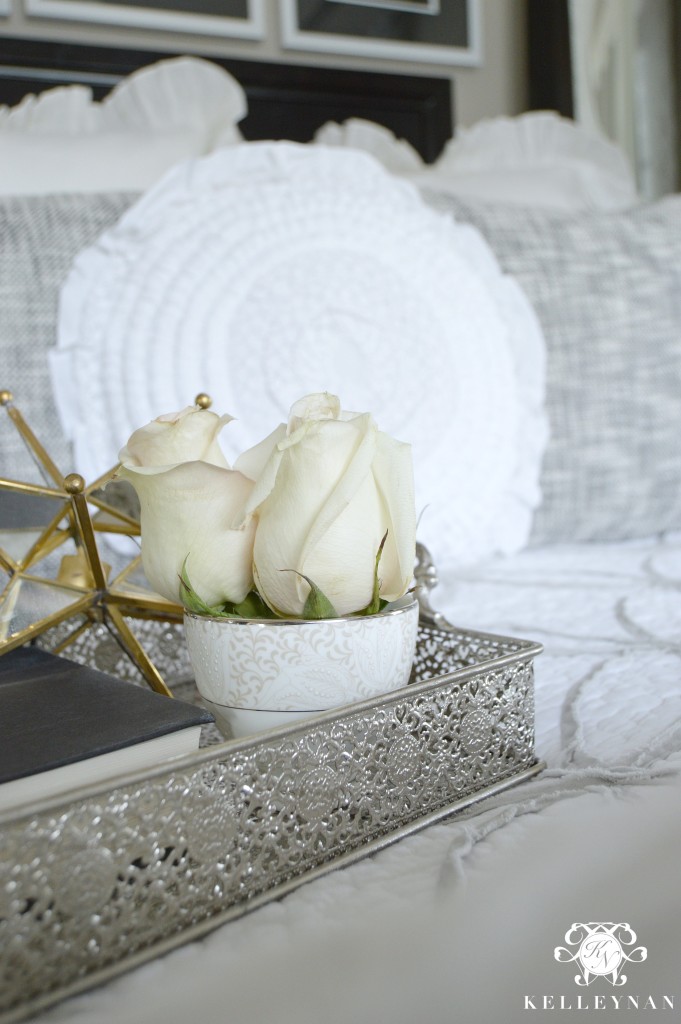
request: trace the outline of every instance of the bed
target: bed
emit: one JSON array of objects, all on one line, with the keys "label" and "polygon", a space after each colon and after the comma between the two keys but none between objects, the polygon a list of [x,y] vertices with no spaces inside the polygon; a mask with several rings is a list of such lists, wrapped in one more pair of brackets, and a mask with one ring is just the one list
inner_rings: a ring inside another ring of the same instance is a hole
[{"label": "bed", "polygon": [[[452,133],[448,82],[220,61],[245,87],[250,116],[240,126],[248,140],[286,138],[305,143],[326,122],[358,117],[385,125],[414,148],[384,147],[375,131],[326,129],[324,154],[364,146],[391,164],[391,179],[409,177],[405,203],[415,184],[428,203],[428,217],[454,217],[462,246],[484,238],[497,262],[494,271],[475,247],[488,280],[516,282],[533,310],[502,379],[490,376],[489,392],[499,398],[514,379],[524,404],[516,438],[524,439],[523,462],[511,461],[477,558],[465,564],[476,523],[448,532],[463,486],[447,493],[447,516],[424,521],[441,580],[431,600],[453,623],[543,643],[536,674],[536,751],[547,767],[543,774],[463,815],[431,826],[354,865],[312,881],[292,894],[35,1017],[48,1022],[181,1021],[195,1014],[205,1021],[334,1020],[523,1021],[534,1011],[600,1009],[602,1020],[616,1020],[619,1009],[678,1012],[681,811],[681,600],[681,469],[678,452],[681,363],[678,299],[680,213],[677,197],[640,207],[615,151],[595,143],[595,159],[565,125],[544,119],[519,129],[504,123],[491,141],[473,133],[441,151]],[[74,257],[136,207],[140,188],[89,195],[8,198],[3,216],[12,228],[0,291],[17,333],[3,338],[3,373],[20,372],[28,419],[52,436],[58,458],[72,457],[44,367],[16,363],[16,343],[30,310],[38,362],[54,344],[57,298]],[[4,40],[0,99],[12,104],[37,83],[75,80],[104,87],[161,56]],[[619,973],[584,975],[574,961],[584,936],[607,925],[622,955]],[[534,161],[504,178],[513,195],[490,195],[501,144]],[[20,473],[19,448],[4,447],[5,473]],[[529,337],[539,322],[548,353],[546,367]],[[472,392],[485,412],[489,400],[481,375]],[[22,218],[32,216],[30,246],[20,239]],[[16,267],[30,265],[16,299]],[[474,348],[458,366],[474,372]],[[542,411],[544,376],[551,441]],[[508,307],[519,301],[514,290],[504,292]],[[56,227],[60,244],[45,256]],[[91,337],[85,313],[79,330]]]}]

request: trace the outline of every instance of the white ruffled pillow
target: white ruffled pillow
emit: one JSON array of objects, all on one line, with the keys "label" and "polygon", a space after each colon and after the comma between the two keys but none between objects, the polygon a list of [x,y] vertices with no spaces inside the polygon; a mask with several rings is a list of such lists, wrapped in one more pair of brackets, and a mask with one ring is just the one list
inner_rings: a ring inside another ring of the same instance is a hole
[{"label": "white ruffled pillow", "polygon": [[0,136],[0,194],[32,196],[49,194],[139,191],[153,184],[172,166],[202,151],[197,134],[187,131],[161,133],[151,137],[141,132],[110,132],[81,136],[55,134]]},{"label": "white ruffled pillow", "polygon": [[459,197],[563,210],[625,208],[634,205],[638,199],[634,178],[626,156],[617,145],[552,112],[530,112],[516,117],[500,117],[483,121],[468,129],[460,129],[434,165],[426,165],[415,150],[385,127],[354,118],[339,125],[330,121],[317,132],[314,141],[371,152],[390,172],[406,177],[414,183]]},{"label": "white ruffled pillow", "polygon": [[410,175],[418,172],[426,167],[419,153],[404,139],[398,139],[392,131],[385,126],[360,118],[350,118],[341,124],[334,122],[327,122],[315,132],[313,142],[319,145],[357,149],[373,156],[388,170],[395,174]]},{"label": "white ruffled pillow", "polygon": [[538,476],[548,430],[543,409],[544,343],[533,310],[514,281],[503,274],[480,233],[426,207],[415,188],[390,175],[364,153],[282,143],[255,143],[228,148],[173,170],[92,247],[80,255],[62,293],[58,350],[51,353],[54,387],[65,432],[74,443],[78,470],[91,480],[111,465],[132,430],[155,416],[187,405],[200,390],[212,393],[215,408],[238,417],[225,433],[231,459],[285,419],[291,403],[305,393],[328,390],[341,396],[345,408],[371,409],[382,429],[414,445],[418,507],[425,508],[419,534],[442,562],[471,563],[498,551],[511,552],[525,544],[539,497]]},{"label": "white ruffled pillow", "polygon": [[15,108],[0,107],[0,194],[23,195],[146,189],[173,165],[186,158],[207,153],[220,146],[242,141],[236,125],[246,113],[246,97],[239,83],[223,69],[205,60],[184,57],[163,61],[139,71],[120,82],[102,102],[94,102],[90,88],[82,86],[59,87],[25,99]]},{"label": "white ruffled pillow", "polygon": [[638,201],[633,175],[625,154],[617,145],[552,112],[531,112],[513,118],[501,117],[483,121],[471,128],[460,130],[431,168],[412,178],[415,183],[465,198],[475,198],[497,203],[510,203],[564,210],[593,209],[614,209],[632,206]]}]

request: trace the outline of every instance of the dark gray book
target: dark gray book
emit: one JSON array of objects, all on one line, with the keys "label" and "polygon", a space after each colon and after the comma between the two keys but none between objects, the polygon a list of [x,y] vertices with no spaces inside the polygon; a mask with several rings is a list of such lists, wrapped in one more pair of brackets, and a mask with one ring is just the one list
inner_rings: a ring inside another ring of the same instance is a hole
[{"label": "dark gray book", "polygon": [[167,697],[33,647],[23,647],[0,657],[0,810],[19,809],[31,803],[87,785],[103,782],[122,774],[153,767],[198,748],[201,726],[214,718],[203,708]]}]

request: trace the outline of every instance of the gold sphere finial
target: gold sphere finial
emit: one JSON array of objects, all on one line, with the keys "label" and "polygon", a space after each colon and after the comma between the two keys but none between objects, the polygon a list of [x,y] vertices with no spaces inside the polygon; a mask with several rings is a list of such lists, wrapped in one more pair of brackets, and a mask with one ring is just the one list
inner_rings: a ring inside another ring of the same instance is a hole
[{"label": "gold sphere finial", "polygon": [[195,403],[199,408],[204,409],[209,409],[212,404],[212,400],[210,396],[205,393],[198,393],[195,399]]},{"label": "gold sphere finial", "polygon": [[0,390],[0,405],[5,406],[13,401],[13,395],[11,391],[4,389]]},{"label": "gold sphere finial", "polygon": [[82,493],[85,488],[85,480],[80,474],[72,473],[65,477],[64,483],[65,489],[68,493],[73,495]]}]

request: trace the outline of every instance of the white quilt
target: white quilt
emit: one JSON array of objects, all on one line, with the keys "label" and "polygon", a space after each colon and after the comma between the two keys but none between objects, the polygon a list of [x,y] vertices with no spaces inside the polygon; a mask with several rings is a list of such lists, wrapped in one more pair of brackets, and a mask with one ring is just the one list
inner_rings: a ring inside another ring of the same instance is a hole
[{"label": "white quilt", "polygon": [[673,750],[681,750],[681,534],[673,534],[656,541],[637,541],[619,544],[562,545],[525,551],[522,555],[471,573],[441,573],[441,585],[434,593],[433,604],[445,609],[452,622],[473,628],[535,639],[545,645],[545,652],[537,662],[537,753],[552,766],[624,765],[647,764]]},{"label": "white quilt", "polygon": [[[45,1021],[96,1024],[167,1024],[192,1020],[208,1023],[406,1022],[484,1024],[539,1020],[563,999],[563,1018],[572,1019],[568,1006],[600,1021],[620,1021],[620,1008],[641,1009],[624,1020],[654,1020],[663,1006],[662,1020],[677,1020],[681,1014],[681,892],[679,862],[681,823],[681,534],[619,545],[568,546],[534,550],[457,577],[443,570],[432,602],[458,625],[541,640],[546,652],[536,661],[537,752],[550,766],[545,776],[509,792],[466,818],[436,825],[342,871],[335,872],[165,957],[46,1013]],[[603,976],[580,988],[575,965],[555,962],[554,951],[574,922],[628,922],[647,951],[646,962],[626,964],[626,982],[616,987]]]}]

